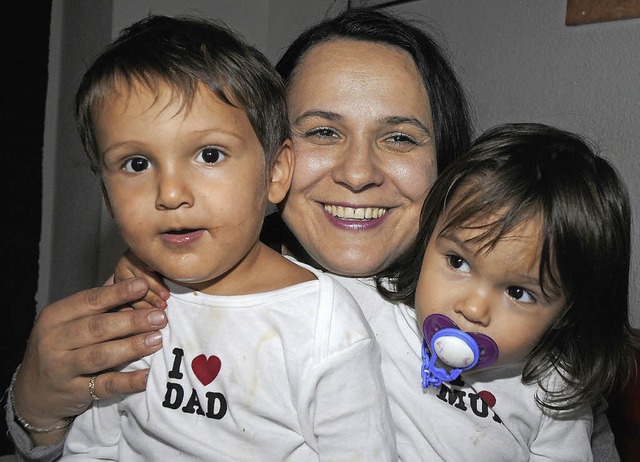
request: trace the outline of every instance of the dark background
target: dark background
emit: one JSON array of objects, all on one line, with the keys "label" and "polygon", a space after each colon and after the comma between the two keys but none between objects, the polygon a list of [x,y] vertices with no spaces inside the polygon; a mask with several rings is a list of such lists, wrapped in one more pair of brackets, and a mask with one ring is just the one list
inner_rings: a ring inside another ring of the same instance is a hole
[{"label": "dark background", "polygon": [[[35,2],[13,2],[2,16],[0,31],[0,128],[1,132],[0,153],[3,189],[5,196],[2,206],[2,259],[3,269],[1,279],[0,342],[1,350],[0,377],[3,411],[7,396],[5,392],[15,368],[21,360],[35,315],[38,274],[39,246],[41,227],[42,174],[44,123],[48,69],[49,36],[51,13],[51,0],[39,0]],[[6,436],[4,412],[1,421],[0,454],[13,454],[13,445]]]}]

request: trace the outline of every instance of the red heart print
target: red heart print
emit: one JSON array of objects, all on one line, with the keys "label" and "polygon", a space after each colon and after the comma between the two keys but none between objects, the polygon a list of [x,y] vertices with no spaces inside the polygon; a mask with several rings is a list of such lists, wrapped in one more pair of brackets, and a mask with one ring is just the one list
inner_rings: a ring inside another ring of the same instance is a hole
[{"label": "red heart print", "polygon": [[221,368],[221,360],[217,356],[213,355],[208,358],[203,354],[201,354],[194,358],[191,364],[192,369],[199,380],[205,386],[212,382],[217,376]]},{"label": "red heart print", "polygon": [[483,401],[491,408],[495,407],[496,402],[496,398],[491,392],[484,390],[478,393],[478,394]]}]

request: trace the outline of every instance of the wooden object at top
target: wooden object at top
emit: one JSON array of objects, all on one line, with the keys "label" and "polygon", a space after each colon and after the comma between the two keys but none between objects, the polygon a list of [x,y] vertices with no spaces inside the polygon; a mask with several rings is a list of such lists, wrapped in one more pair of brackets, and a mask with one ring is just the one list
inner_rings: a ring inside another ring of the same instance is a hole
[{"label": "wooden object at top", "polygon": [[575,26],[585,24],[627,19],[640,17],[640,0],[567,0],[567,7],[565,24],[569,26]]}]

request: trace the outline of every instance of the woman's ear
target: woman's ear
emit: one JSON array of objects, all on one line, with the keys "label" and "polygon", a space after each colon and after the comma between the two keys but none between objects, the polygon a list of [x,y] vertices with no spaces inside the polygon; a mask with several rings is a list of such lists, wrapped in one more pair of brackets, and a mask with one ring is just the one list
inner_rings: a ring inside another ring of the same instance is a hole
[{"label": "woman's ear", "polygon": [[271,169],[270,182],[268,186],[268,196],[269,202],[276,204],[280,203],[285,197],[291,185],[295,163],[293,150],[291,140],[287,139],[282,145],[275,161]]}]

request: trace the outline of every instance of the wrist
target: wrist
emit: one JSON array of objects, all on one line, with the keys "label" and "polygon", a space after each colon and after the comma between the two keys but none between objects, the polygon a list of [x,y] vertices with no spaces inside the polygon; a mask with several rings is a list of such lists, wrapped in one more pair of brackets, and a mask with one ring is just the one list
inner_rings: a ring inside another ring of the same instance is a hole
[{"label": "wrist", "polygon": [[22,428],[30,434],[40,434],[66,431],[75,418],[71,417],[57,420],[47,425],[40,425],[38,422],[26,420],[21,413],[15,403],[14,386],[19,369],[21,365],[18,365],[12,377],[8,391],[8,399],[14,414],[14,420]]}]

